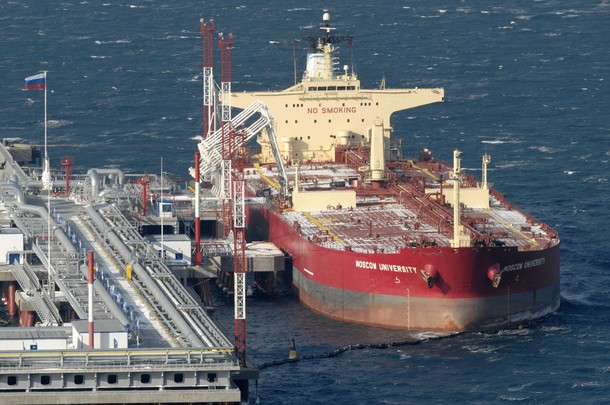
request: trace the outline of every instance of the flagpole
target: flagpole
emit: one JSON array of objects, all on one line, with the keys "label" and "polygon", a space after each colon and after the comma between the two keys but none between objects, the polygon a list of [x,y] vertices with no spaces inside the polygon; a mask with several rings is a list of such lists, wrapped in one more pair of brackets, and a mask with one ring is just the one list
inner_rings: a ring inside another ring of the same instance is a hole
[{"label": "flagpole", "polygon": [[[48,213],[47,218],[47,249],[48,271],[48,284],[47,282],[48,293],[53,300],[56,293],[55,292],[52,267],[51,262],[51,197],[52,185],[51,180],[49,158],[47,146],[48,132],[47,105],[47,89],[48,85],[47,80],[47,71],[44,71],[44,78],[45,82],[44,91],[44,154],[43,183],[43,187],[47,189],[47,209]],[[47,181],[45,185],[45,180]]]},{"label": "flagpole", "polygon": [[47,146],[47,79],[47,71],[44,71],[45,82],[44,91],[44,130],[45,150],[44,149],[45,156],[45,160],[48,159]]},{"label": "flagpole", "polygon": [[165,262],[164,239],[164,211],[163,188],[163,158],[162,156],[160,161],[161,169],[161,173],[160,184],[161,186],[160,197],[161,203],[160,201],[161,231],[161,257],[163,262]]},{"label": "flagpole", "polygon": [[52,182],[50,170],[50,162],[48,154],[47,144],[48,132],[47,107],[47,71],[43,71],[44,77],[44,141],[44,158],[42,179],[43,187],[44,189],[51,190],[52,188]]}]

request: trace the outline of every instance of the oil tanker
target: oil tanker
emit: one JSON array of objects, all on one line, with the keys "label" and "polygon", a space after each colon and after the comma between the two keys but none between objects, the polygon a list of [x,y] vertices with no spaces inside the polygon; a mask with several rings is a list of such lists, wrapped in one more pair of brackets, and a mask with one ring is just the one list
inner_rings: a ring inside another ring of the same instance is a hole
[{"label": "oil tanker", "polygon": [[302,303],[316,312],[338,320],[416,331],[476,331],[497,329],[537,319],[558,309],[560,302],[560,240],[556,231],[511,203],[487,182],[487,167],[491,160],[490,155],[481,156],[482,177],[479,181],[461,170],[461,151],[455,150],[450,164],[439,160],[427,148],[411,159],[403,157],[400,139],[394,136],[390,118],[395,112],[444,101],[444,90],[440,88],[389,89],[382,83],[377,89],[363,89],[355,71],[347,65],[337,68],[340,44],[351,44],[352,36],[339,36],[330,24],[328,12],[324,14],[319,33],[308,38],[309,44],[303,76],[298,83],[282,91],[236,92],[224,95],[223,103],[243,110],[255,103],[264,103],[273,119],[272,125],[256,137],[260,147],[256,163],[245,168],[248,238],[270,240],[290,257],[292,284]]}]

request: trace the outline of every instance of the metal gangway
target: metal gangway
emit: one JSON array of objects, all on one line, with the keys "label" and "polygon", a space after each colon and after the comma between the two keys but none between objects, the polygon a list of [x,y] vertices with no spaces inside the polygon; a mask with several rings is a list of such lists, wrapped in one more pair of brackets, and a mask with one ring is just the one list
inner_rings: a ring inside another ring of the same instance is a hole
[{"label": "metal gangway", "polygon": [[[287,195],[287,177],[277,141],[275,133],[275,127],[274,120],[267,106],[262,101],[258,100],[242,111],[231,120],[231,126],[234,128],[242,128],[245,135],[243,143],[245,144],[265,129],[271,144],[279,175],[280,189],[283,196]],[[218,174],[222,173],[222,162],[223,160],[222,151],[223,131],[227,130],[221,127],[200,142],[198,146],[201,158],[199,170],[201,178],[205,178],[213,174]],[[260,115],[254,122],[247,126],[244,126],[254,118],[258,114]],[[190,168],[189,170],[192,177],[194,177],[194,168]]]}]

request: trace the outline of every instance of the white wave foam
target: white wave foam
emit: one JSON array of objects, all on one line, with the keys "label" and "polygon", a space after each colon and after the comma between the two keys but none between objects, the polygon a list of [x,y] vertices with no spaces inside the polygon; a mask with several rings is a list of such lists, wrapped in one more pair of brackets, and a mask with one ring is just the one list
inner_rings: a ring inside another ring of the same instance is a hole
[{"label": "white wave foam", "polygon": [[545,146],[533,146],[528,148],[532,150],[537,150],[543,153],[547,153],[552,154],[558,152],[558,149]]},{"label": "white wave foam", "polygon": [[51,128],[57,128],[73,124],[73,122],[68,120],[48,120],[47,123],[48,127]]},{"label": "white wave foam", "polygon": [[111,40],[107,41],[97,40],[93,42],[97,45],[117,44],[130,44],[132,41],[128,39],[119,39],[117,40]]}]

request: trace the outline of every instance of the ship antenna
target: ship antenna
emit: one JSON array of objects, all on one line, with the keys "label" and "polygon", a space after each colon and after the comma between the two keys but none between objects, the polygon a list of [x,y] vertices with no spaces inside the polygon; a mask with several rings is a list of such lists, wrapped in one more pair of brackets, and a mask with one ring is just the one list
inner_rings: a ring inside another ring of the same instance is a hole
[{"label": "ship antenna", "polygon": [[294,39],[293,42],[293,59],[294,79],[294,83],[296,86],[297,82],[297,68],[296,49],[296,45],[300,43],[301,42],[297,39]]}]

